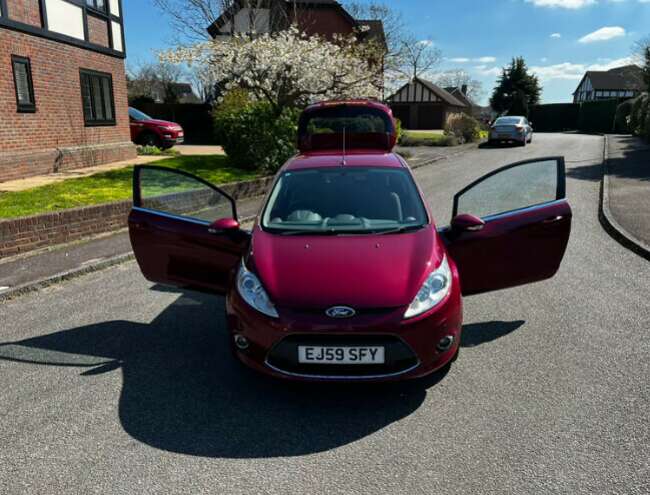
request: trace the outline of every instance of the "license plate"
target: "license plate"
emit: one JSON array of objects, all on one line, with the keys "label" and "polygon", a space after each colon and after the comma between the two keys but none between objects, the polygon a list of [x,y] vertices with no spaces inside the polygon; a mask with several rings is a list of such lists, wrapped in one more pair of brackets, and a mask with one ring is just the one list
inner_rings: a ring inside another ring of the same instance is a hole
[{"label": "license plate", "polygon": [[385,348],[378,346],[335,347],[331,346],[298,346],[298,363],[305,364],[313,363],[318,364],[384,364],[385,360]]}]

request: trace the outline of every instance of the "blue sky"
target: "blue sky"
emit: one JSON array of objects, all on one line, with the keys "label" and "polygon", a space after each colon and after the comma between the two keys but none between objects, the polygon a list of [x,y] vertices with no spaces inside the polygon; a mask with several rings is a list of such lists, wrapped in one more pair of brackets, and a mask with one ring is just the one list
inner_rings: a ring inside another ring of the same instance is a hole
[{"label": "blue sky", "polygon": [[[487,99],[501,68],[514,56],[522,55],[543,83],[543,102],[557,102],[570,101],[572,93],[586,70],[603,70],[629,62],[634,42],[650,35],[650,0],[392,0],[391,4],[402,13],[408,29],[422,40],[431,40],[443,53],[445,59],[439,70],[462,68],[483,83]],[[128,55],[127,64],[133,65],[155,59],[155,51],[168,47],[172,34],[167,19],[153,7],[151,0],[128,0],[123,3],[125,8],[126,38]]]}]

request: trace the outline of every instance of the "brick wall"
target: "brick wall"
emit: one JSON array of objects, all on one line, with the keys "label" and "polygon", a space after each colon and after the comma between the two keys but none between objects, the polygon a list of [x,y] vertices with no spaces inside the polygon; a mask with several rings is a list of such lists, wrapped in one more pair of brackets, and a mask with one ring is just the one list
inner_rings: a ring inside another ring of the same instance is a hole
[{"label": "brick wall", "polygon": [[7,0],[7,10],[10,17],[14,20],[38,27],[42,26],[40,11],[39,0]]},{"label": "brick wall", "polygon": [[88,41],[105,47],[109,47],[108,29],[108,25],[106,21],[102,19],[89,15],[87,16],[88,24]]},{"label": "brick wall", "polygon": [[[62,166],[90,166],[104,163],[117,155],[120,160],[135,157],[135,149],[130,144],[130,137],[126,83],[124,63],[122,59],[38,37],[0,28],[0,180],[37,175],[55,169],[58,164],[49,157],[63,154],[69,158]],[[115,126],[85,127],[82,106],[79,71],[80,67],[112,74],[113,80],[116,122]],[[17,113],[11,59],[12,54],[30,58],[33,78],[36,113]],[[108,145],[118,145],[119,152],[99,151]],[[14,4],[25,3],[29,0],[12,0]],[[37,156],[45,157],[42,163]]]},{"label": "brick wall", "polygon": [[[132,205],[130,201],[123,201],[114,203],[72,209],[40,215],[0,221],[0,259],[45,247],[74,241],[97,234],[118,230],[127,226],[127,219]],[[272,176],[255,180],[229,184],[220,187],[237,200],[265,194],[273,180]],[[188,211],[195,209],[191,196],[186,193],[175,194],[170,200],[184,202],[182,208]]]}]

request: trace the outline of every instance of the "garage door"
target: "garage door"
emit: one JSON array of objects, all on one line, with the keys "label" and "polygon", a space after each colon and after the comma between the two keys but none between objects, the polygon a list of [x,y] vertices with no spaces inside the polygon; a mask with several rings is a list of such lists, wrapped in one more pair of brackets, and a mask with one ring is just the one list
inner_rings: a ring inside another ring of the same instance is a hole
[{"label": "garage door", "polygon": [[418,129],[439,129],[443,128],[444,124],[443,120],[444,112],[442,107],[438,105],[420,105],[418,111]]},{"label": "garage door", "polygon": [[409,128],[410,116],[410,105],[393,105],[391,108],[395,118],[400,120],[403,128]]}]

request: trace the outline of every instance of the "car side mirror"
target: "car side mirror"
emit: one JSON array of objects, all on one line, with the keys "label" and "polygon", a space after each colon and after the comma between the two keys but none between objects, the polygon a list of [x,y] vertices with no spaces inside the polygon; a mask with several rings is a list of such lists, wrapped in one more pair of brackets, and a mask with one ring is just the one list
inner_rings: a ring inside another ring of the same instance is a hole
[{"label": "car side mirror", "polygon": [[236,231],[240,229],[240,223],[236,219],[232,218],[223,218],[217,220],[211,224],[208,228],[208,232],[212,234],[217,234]]},{"label": "car side mirror", "polygon": [[451,226],[452,230],[457,232],[464,231],[478,231],[482,229],[485,225],[485,221],[478,217],[474,215],[468,214],[460,214],[453,218],[451,222]]}]

